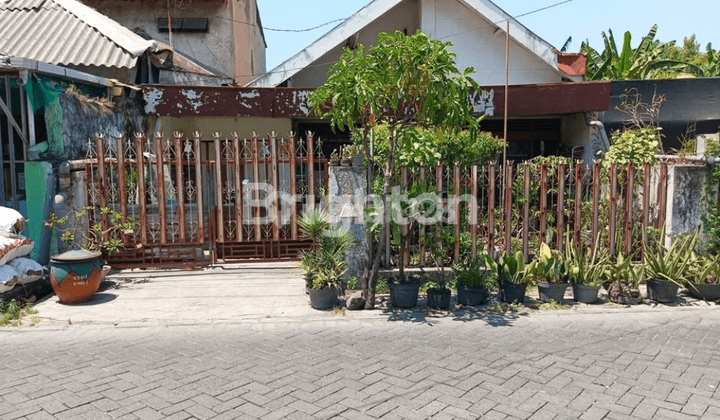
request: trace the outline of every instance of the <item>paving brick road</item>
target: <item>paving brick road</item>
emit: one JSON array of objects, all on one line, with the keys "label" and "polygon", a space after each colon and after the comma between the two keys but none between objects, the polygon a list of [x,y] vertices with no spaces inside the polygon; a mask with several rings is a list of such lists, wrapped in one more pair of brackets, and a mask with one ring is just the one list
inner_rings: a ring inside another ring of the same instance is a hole
[{"label": "paving brick road", "polygon": [[705,309],[642,313],[536,313],[523,316],[485,315],[473,319],[433,318],[389,321],[373,320],[358,321],[334,315],[321,322],[257,324],[236,323],[171,326],[126,327],[75,325],[0,330],[0,418],[119,419],[343,418],[348,419],[384,418],[585,419],[720,419],[720,310]]}]

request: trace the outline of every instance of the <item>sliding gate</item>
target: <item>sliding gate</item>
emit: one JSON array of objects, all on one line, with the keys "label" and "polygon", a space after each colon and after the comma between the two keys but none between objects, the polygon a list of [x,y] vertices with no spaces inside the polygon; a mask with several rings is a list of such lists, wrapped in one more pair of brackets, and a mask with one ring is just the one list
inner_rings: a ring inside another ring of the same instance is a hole
[{"label": "sliding gate", "polygon": [[295,259],[300,251],[308,248],[309,244],[298,232],[297,215],[316,206],[327,190],[328,180],[328,162],[323,153],[321,141],[308,132],[304,138],[292,135],[280,139],[273,133],[263,138],[253,135],[249,140],[235,135],[226,139],[216,132],[211,140],[202,139],[197,131],[191,139],[178,132],[171,139],[159,133],[151,139],[140,134],[130,141],[121,136],[108,140],[101,136],[89,143],[85,167],[85,179],[88,204],[93,207],[89,222],[108,226],[109,220],[99,209],[107,207],[135,220],[135,229],[123,235],[125,249],[109,256],[107,260],[117,267],[136,267],[199,266],[223,262]]}]

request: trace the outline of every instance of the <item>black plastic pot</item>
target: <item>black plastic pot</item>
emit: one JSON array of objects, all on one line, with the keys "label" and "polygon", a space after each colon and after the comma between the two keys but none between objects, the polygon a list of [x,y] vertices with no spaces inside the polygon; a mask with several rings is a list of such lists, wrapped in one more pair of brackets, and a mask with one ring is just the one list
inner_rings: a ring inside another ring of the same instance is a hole
[{"label": "black plastic pot", "polygon": [[462,281],[457,284],[457,299],[459,304],[469,306],[475,306],[480,305],[485,302],[488,298],[488,293],[486,289],[482,287],[479,288],[466,286],[468,285]]},{"label": "black plastic pot", "polygon": [[559,302],[563,300],[566,289],[567,289],[568,283],[560,283],[538,282],[537,286],[540,300],[544,302],[548,302],[552,300]]},{"label": "black plastic pot", "polygon": [[449,289],[429,288],[427,291],[427,303],[428,307],[440,309],[446,309],[450,306],[451,294],[451,290]]},{"label": "black plastic pot", "polygon": [[417,305],[418,296],[420,285],[420,281],[405,282],[399,283],[392,281],[388,281],[388,285],[390,293],[390,302],[392,306],[399,308],[411,308]]},{"label": "black plastic pot", "polygon": [[676,299],[679,286],[675,283],[670,281],[658,279],[646,280],[648,299],[661,303],[668,303],[672,302]]},{"label": "black plastic pot", "polygon": [[503,302],[510,303],[516,303],[514,302],[522,303],[525,297],[527,284],[525,283],[517,284],[509,282],[503,280],[500,283],[500,297]]},{"label": "black plastic pot", "polygon": [[712,301],[720,299],[720,284],[706,284],[708,283],[699,284],[690,282],[688,286],[688,290],[692,296],[698,299],[702,299]]},{"label": "black plastic pot", "polygon": [[602,286],[594,286],[578,284],[573,283],[572,287],[574,300],[583,303],[589,304],[594,303],[597,299],[599,291]]},{"label": "black plastic pot", "polygon": [[315,309],[329,309],[339,305],[339,295],[340,289],[333,286],[322,288],[323,289],[308,289],[308,292],[310,299],[311,306]]}]

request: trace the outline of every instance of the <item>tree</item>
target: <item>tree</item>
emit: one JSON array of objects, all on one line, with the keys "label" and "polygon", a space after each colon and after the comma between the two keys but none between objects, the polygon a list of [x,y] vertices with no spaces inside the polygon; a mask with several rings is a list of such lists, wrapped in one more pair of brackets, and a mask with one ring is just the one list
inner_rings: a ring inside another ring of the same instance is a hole
[{"label": "tree", "polygon": [[[366,156],[372,165],[378,164],[370,154],[369,133],[376,124],[387,124],[388,136],[388,152],[382,165],[384,201],[381,213],[381,232],[386,235],[390,228],[390,213],[388,209],[388,197],[395,183],[394,178],[398,140],[407,131],[417,127],[436,127],[448,131],[470,127],[475,128],[478,122],[471,115],[472,108],[468,99],[471,87],[477,89],[477,84],[468,76],[475,71],[471,67],[461,73],[455,63],[455,55],[450,49],[453,43],[434,40],[419,31],[410,37],[398,30],[394,33],[379,33],[377,43],[365,51],[364,46],[358,45],[355,51],[346,48],[338,61],[330,67],[327,81],[310,95],[312,107],[317,116],[330,120],[332,128],[343,130],[347,127],[361,139]],[[366,268],[361,280],[367,309],[373,308],[375,301],[375,289],[381,258],[384,251],[385,241],[380,240],[370,267]]]},{"label": "tree", "polygon": [[586,42],[582,42],[581,51],[587,53],[586,76],[587,80],[613,80],[646,79],[665,77],[682,73],[701,75],[704,71],[696,65],[682,60],[677,56],[671,55],[675,48],[674,41],[665,43],[655,40],[658,26],[653,25],[647,35],[642,38],[637,48],[632,49],[631,44],[632,37],[630,32],[625,32],[622,48],[619,53],[612,31],[602,32],[605,48],[600,54]]}]

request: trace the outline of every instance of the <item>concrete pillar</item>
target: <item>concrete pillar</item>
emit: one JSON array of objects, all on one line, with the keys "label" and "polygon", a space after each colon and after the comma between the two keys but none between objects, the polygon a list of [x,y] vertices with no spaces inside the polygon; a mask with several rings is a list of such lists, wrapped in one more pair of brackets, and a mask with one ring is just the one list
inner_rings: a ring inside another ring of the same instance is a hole
[{"label": "concrete pillar", "polygon": [[333,223],[351,231],[355,238],[356,242],[348,257],[348,266],[347,277],[360,277],[368,260],[367,250],[369,245],[364,220],[364,208],[367,191],[367,169],[362,167],[331,166],[329,170],[329,199],[328,212]]},{"label": "concrete pillar", "polygon": [[668,203],[666,221],[666,233],[668,237],[665,245],[670,245],[670,236],[677,234],[689,234],[702,224],[702,220],[705,183],[708,173],[707,165],[671,165],[668,169]]}]

